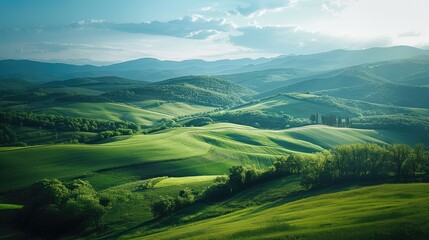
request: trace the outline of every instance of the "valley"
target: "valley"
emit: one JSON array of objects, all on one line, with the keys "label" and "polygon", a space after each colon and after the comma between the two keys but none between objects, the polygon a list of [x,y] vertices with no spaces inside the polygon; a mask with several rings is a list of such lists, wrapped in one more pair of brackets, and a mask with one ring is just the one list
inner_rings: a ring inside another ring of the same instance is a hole
[{"label": "valley", "polygon": [[[0,60],[0,197],[0,239],[16,239],[32,237],[71,239],[386,239],[425,239],[429,233],[428,219],[429,119],[429,105],[428,50],[399,46],[352,51],[339,50],[318,54],[272,58],[208,61],[199,60],[169,61],[142,59],[99,67],[47,63],[23,60]],[[31,222],[20,225],[14,221],[25,213],[35,218],[46,215],[54,224],[58,212],[71,207],[93,210],[101,216],[82,229],[54,233],[40,232]],[[30,197],[38,194],[53,202],[45,206]],[[233,186],[234,175],[239,169],[242,183]],[[168,209],[156,210],[156,204]],[[51,200],[68,195],[65,200]],[[282,170],[282,161],[289,165]],[[34,215],[31,211],[43,211]],[[55,211],[48,207],[56,205]]]}]

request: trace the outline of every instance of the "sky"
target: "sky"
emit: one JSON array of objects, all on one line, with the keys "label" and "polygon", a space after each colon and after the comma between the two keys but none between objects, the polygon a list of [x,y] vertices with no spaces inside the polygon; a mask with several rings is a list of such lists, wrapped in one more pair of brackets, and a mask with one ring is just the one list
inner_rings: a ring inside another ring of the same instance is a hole
[{"label": "sky", "polygon": [[196,0],[88,0],[1,0],[0,5],[0,59],[27,59],[78,64],[88,64],[102,65],[147,57],[169,60],[202,59],[209,60],[269,57],[284,55],[296,55],[309,54],[339,49],[357,50],[373,47],[386,47],[400,45],[407,45],[426,49],[429,45],[429,27],[428,0],[259,0],[226,0],[218,1]]}]

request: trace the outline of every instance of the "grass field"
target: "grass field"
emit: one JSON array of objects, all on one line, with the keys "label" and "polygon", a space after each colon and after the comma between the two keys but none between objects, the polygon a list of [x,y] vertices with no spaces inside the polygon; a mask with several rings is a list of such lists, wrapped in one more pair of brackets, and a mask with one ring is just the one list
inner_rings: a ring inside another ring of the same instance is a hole
[{"label": "grass field", "polygon": [[[401,132],[336,128],[324,126],[311,126],[280,131],[256,129],[251,127],[232,124],[214,124],[203,127],[183,128],[170,129],[159,133],[144,135],[136,135],[124,140],[102,144],[93,145],[73,144],[48,145],[17,148],[0,148],[0,192],[23,188],[43,178],[53,178],[68,179],[76,177],[88,176],[94,181],[105,185],[101,188],[112,186],[104,183],[108,177],[111,184],[122,183],[130,178],[135,179],[162,176],[182,176],[222,174],[226,172],[230,166],[248,164],[263,168],[272,164],[276,157],[296,152],[311,153],[343,144],[370,142],[382,144],[402,142],[412,144],[409,139],[419,139]],[[122,176],[116,177],[118,172],[122,172]]]},{"label": "grass field", "polygon": [[[386,184],[382,185],[366,187],[314,196],[295,201],[270,203],[248,208],[218,217],[176,227],[168,227],[157,233],[140,238],[143,239],[426,239],[429,233],[429,210],[427,202],[429,201],[429,184]],[[129,237],[135,238],[136,234]]]}]

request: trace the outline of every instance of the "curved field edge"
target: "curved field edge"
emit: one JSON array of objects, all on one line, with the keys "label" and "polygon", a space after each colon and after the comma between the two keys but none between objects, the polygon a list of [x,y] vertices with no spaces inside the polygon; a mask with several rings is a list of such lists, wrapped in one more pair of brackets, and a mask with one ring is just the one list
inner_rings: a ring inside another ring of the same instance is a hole
[{"label": "curved field edge", "polygon": [[424,182],[419,184],[386,184],[314,196],[273,207],[269,204],[249,208],[221,216],[177,227],[163,229],[163,231],[155,234],[142,237],[139,239],[425,239],[429,234],[429,207],[427,203],[429,199],[429,184]]},{"label": "curved field edge", "polygon": [[[147,135],[136,135],[124,140],[102,144],[89,145],[79,144],[68,144],[37,146],[18,148],[0,148],[0,193],[25,187],[43,178],[53,178],[68,179],[92,174],[98,171],[129,166],[133,172],[133,166],[138,165],[143,171],[150,166],[149,177],[164,176],[182,176],[223,174],[227,172],[229,167],[233,165],[252,164],[262,168],[270,166],[276,157],[296,152],[312,153],[343,144],[370,142],[381,144],[396,143],[410,143],[408,139],[419,139],[402,132],[337,128],[322,126],[310,126],[278,131],[257,129],[241,125],[222,123],[201,127],[177,128]],[[148,178],[139,174],[138,178]],[[164,168],[168,166],[175,168]]]}]

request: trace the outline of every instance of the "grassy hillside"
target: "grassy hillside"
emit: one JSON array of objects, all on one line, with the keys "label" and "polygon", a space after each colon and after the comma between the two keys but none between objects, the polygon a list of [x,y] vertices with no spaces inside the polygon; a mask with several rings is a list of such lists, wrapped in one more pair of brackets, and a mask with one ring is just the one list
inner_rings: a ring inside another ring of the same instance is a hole
[{"label": "grassy hillside", "polygon": [[[230,166],[241,164],[250,164],[262,168],[271,165],[274,158],[294,152],[305,152],[309,153],[344,144],[367,142],[373,142],[383,144],[400,142],[414,144],[419,139],[416,135],[392,131],[383,131],[336,128],[321,126],[312,126],[279,131],[254,129],[249,127],[232,124],[214,124],[199,128],[182,128],[172,129],[154,134],[133,136],[124,140],[102,144],[92,145],[74,144],[37,146],[17,148],[0,148],[0,164],[2,165],[0,177],[0,188],[2,192],[25,187],[43,178],[56,178],[67,179],[87,175],[92,182],[107,186],[134,179],[162,176],[184,176],[214,174],[224,174]],[[105,183],[112,180],[111,184]]]},{"label": "grassy hillside", "polygon": [[295,201],[288,202],[287,198],[274,204],[266,204],[261,206],[251,207],[230,214],[177,227],[167,228],[160,232],[140,238],[143,239],[258,239],[265,238],[288,239],[417,239],[425,239],[429,233],[427,202],[429,198],[427,191],[429,184],[387,184],[376,186],[366,187],[314,196]]},{"label": "grassy hillside", "polygon": [[158,112],[134,107],[126,104],[118,103],[56,103],[54,104],[34,109],[35,108],[28,108],[34,112],[41,112],[51,114],[55,114],[78,117],[82,117],[116,121],[122,120],[123,121],[129,121],[144,125],[151,125],[153,121],[156,121],[165,118],[172,118],[172,116]]}]

